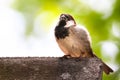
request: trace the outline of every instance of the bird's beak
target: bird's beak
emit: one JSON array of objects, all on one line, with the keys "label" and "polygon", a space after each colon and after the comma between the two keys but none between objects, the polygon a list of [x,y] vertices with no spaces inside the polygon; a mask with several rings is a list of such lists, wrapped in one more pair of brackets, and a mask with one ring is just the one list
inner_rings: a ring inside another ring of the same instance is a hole
[{"label": "bird's beak", "polygon": [[66,18],[64,14],[61,14],[60,16],[60,20],[66,20]]}]

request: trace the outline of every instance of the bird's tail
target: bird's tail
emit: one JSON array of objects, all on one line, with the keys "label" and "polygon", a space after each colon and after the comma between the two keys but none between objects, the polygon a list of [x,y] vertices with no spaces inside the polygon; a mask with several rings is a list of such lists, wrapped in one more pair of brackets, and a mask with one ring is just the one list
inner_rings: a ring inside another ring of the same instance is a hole
[{"label": "bird's tail", "polygon": [[[102,61],[103,65],[103,71],[107,74],[109,74],[114,71],[106,64]],[[97,57],[98,58],[95,54],[94,53],[94,57]]]},{"label": "bird's tail", "polygon": [[111,74],[109,73],[114,71],[107,65],[102,61],[103,65],[103,71],[107,74]]}]

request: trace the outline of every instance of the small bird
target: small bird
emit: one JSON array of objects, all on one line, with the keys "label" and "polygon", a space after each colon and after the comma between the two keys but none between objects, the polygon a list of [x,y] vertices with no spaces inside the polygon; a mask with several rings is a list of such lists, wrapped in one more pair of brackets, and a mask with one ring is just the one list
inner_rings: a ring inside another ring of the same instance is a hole
[{"label": "small bird", "polygon": [[[55,34],[54,32],[56,40],[60,48],[64,53],[65,55],[63,56],[69,57],[73,57],[77,58],[84,57],[86,58],[97,57],[93,52],[91,46],[90,41],[90,37],[88,31],[83,27],[79,27],[76,23],[74,19],[71,15],[67,14],[61,14],[59,20],[59,21],[56,27],[55,28]],[[108,73],[113,72],[113,70],[103,62],[102,61],[103,65],[103,70],[106,74],[110,74]]]}]

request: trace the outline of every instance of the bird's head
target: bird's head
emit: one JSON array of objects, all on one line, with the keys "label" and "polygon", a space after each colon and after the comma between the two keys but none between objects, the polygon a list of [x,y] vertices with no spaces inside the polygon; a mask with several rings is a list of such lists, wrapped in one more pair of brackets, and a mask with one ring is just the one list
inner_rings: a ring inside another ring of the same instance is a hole
[{"label": "bird's head", "polygon": [[59,20],[61,21],[58,21],[62,23],[64,27],[69,27],[73,25],[76,25],[76,23],[74,19],[71,15],[67,14],[61,14]]}]

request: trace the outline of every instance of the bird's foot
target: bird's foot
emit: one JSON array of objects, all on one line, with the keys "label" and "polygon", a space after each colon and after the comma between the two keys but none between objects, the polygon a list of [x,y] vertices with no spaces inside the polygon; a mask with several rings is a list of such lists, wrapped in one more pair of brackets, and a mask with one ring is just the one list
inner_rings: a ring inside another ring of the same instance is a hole
[{"label": "bird's foot", "polygon": [[65,55],[62,57],[59,58],[63,60],[64,59],[68,59],[72,57],[69,55]]}]

